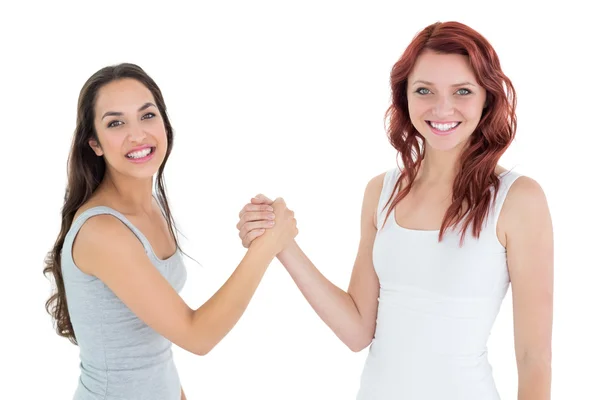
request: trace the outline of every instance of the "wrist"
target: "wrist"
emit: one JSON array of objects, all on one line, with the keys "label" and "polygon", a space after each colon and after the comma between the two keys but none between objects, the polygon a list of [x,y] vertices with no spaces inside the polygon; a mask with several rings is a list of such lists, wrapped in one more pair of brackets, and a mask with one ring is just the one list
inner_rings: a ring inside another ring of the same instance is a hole
[{"label": "wrist", "polygon": [[254,241],[248,248],[247,254],[255,254],[273,260],[280,251],[272,242],[266,241]]},{"label": "wrist", "polygon": [[292,240],[289,244],[282,249],[276,256],[280,261],[283,259],[288,259],[294,257],[298,252],[300,250],[298,245],[295,240]]}]

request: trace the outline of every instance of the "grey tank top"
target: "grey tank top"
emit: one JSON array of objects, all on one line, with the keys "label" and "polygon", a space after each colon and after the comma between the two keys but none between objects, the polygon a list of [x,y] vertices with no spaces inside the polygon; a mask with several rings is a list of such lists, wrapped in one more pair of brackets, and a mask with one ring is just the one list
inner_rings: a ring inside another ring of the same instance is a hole
[{"label": "grey tank top", "polygon": [[83,272],[75,264],[72,257],[73,241],[81,227],[90,217],[103,214],[110,214],[122,221],[141,241],[151,262],[176,291],[180,292],[186,282],[187,274],[179,249],[165,261],[157,257],[147,239],[124,215],[109,207],[101,206],[87,209],[75,219],[65,239],[61,254],[61,262],[69,314],[80,350],[80,377],[73,400],[181,400],[181,388],[179,377],[173,361],[171,342],[156,332],[142,321],[99,279]]}]

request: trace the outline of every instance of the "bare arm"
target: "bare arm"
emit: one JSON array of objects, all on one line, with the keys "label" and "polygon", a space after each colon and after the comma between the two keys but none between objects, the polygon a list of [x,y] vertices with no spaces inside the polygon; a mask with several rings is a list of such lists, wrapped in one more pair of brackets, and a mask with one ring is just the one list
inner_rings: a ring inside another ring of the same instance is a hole
[{"label": "bare arm", "polygon": [[535,181],[527,177],[520,177],[512,186],[507,197],[503,211],[506,211],[507,259],[512,284],[515,346],[515,351],[519,377],[518,400],[549,400],[551,396],[551,351],[553,308],[553,231],[550,213],[543,190]]},{"label": "bare arm", "polygon": [[190,308],[150,262],[141,243],[121,221],[109,215],[96,216],[87,221],[81,229],[74,245],[73,254],[77,264],[83,271],[99,278],[144,322],[170,341],[187,350],[199,355],[207,354],[235,325],[245,310],[269,264],[275,256],[297,233],[292,212],[282,205],[274,206],[278,224],[271,232],[255,241],[231,276],[217,292],[204,304],[195,311]]},{"label": "bare arm", "polygon": [[[379,293],[379,282],[372,263],[372,255],[373,245],[376,233],[376,214],[379,197],[383,183],[383,174],[368,182],[363,201],[361,221],[361,237],[358,252],[347,292],[337,287],[326,278],[320,272],[294,241],[277,256],[280,261],[285,267],[307,300],[320,317],[349,348],[354,351],[360,351],[370,344],[374,336],[377,310],[377,301]],[[245,238],[249,233],[241,230],[241,236]]]}]

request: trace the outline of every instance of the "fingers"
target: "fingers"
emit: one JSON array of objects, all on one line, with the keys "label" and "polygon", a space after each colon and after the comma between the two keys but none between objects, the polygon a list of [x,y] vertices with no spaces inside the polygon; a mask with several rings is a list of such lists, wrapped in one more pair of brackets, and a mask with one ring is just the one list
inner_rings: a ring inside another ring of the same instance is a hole
[{"label": "fingers", "polygon": [[[273,204],[277,204],[278,212],[287,211],[289,216],[289,210],[286,210],[285,202],[282,198],[277,198],[273,201],[263,194],[258,194],[250,200],[250,203],[246,204],[238,214],[240,219],[236,227],[239,231],[239,235],[245,248],[248,248],[255,239],[263,234],[268,229],[274,227],[275,211]],[[293,219],[293,211],[291,215]],[[279,208],[284,205],[284,208]]]},{"label": "fingers", "polygon": [[248,233],[244,236],[242,238],[242,243],[245,248],[248,248],[255,239],[260,236],[265,232],[265,229],[256,229],[258,230],[253,230]]},{"label": "fingers", "polygon": [[250,232],[255,231],[262,229],[268,229],[274,227],[276,221],[270,220],[266,221],[265,219],[260,221],[252,222],[248,222],[244,224],[240,227],[239,237],[243,240]]},{"label": "fingers", "polygon": [[248,234],[259,229],[266,229],[273,228],[276,216],[283,212],[286,217],[294,218],[294,212],[288,209],[283,199],[279,197],[273,201],[261,194],[259,194],[251,199],[251,203],[246,204],[239,213],[239,221],[236,226],[239,231],[239,235],[243,242],[247,241],[248,246],[254,238],[261,235],[252,234]]},{"label": "fingers", "polygon": [[275,219],[275,213],[273,212],[263,211],[265,212],[247,212],[242,215],[236,227],[240,231],[243,227],[243,226],[249,223],[257,221],[271,221]]},{"label": "fingers", "polygon": [[252,212],[272,212],[274,208],[270,205],[264,204],[250,204],[250,203],[245,205],[239,213],[239,217],[241,218],[245,213]]}]

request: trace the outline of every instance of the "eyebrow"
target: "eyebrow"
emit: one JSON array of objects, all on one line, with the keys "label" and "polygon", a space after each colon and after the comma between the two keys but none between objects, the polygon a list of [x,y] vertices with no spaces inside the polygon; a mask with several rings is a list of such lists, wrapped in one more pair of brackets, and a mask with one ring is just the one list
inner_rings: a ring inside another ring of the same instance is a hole
[{"label": "eyebrow", "polygon": [[[464,82],[463,82],[451,85],[452,87],[465,86],[471,86],[475,87],[476,85],[470,82],[466,81]],[[435,86],[432,82],[420,80],[418,80],[414,82],[413,85],[419,84],[423,84],[431,86]]]},{"label": "eyebrow", "polygon": [[[108,116],[122,116],[123,114],[122,112],[108,111],[103,115],[101,119],[103,119]],[[138,112],[140,112],[152,106],[156,108],[158,108],[153,103],[149,102],[147,102],[138,109]]]}]

